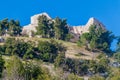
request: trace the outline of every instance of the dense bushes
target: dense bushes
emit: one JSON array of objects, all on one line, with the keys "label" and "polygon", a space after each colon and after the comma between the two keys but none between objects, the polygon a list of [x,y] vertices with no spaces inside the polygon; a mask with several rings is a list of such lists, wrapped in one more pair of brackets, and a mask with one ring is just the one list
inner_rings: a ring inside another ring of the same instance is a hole
[{"label": "dense bushes", "polygon": [[24,67],[22,63],[19,58],[20,57],[12,56],[12,59],[8,61],[6,67],[6,71],[7,75],[6,78],[10,80],[24,80],[24,78],[25,72]]},{"label": "dense bushes", "polygon": [[7,75],[3,75],[5,76],[5,79],[14,80],[51,80],[52,79],[48,71],[45,71],[42,67],[41,69],[40,63],[38,64],[32,63],[28,61],[25,61],[24,63],[19,59],[20,58],[16,56],[12,56],[12,59],[8,61],[7,60],[6,72],[7,70]]},{"label": "dense bushes", "polygon": [[40,41],[38,45],[38,51],[40,59],[42,59],[44,61],[53,63],[56,58],[58,55],[59,54],[62,52],[65,53],[65,48],[60,44],[53,40],[49,41],[51,42],[47,41]]},{"label": "dense bushes", "polygon": [[53,62],[55,57],[57,56],[57,50],[56,46],[50,43],[51,42],[44,41],[46,42],[40,41],[38,45],[38,49],[40,58],[41,59],[44,61],[49,62],[47,61],[52,62]]},{"label": "dense bushes", "polygon": [[[5,68],[6,73],[5,77],[7,77],[7,79],[14,80],[53,80],[57,79],[58,80],[56,76],[54,79],[53,79],[46,68],[45,69],[41,68],[40,64],[38,64],[35,62],[29,62],[33,60],[32,59],[37,58],[38,60],[42,60],[44,62],[54,63],[55,68],[60,67],[67,74],[68,72],[67,78],[65,74],[65,79],[68,80],[84,80],[78,77],[79,76],[89,74],[98,74],[108,72],[107,77],[109,73],[111,67],[108,65],[109,61],[106,57],[106,55],[100,55],[96,61],[90,60],[85,60],[66,58],[65,55],[66,48],[60,43],[55,40],[52,39],[54,38],[60,40],[64,40],[68,41],[73,37],[69,32],[68,26],[67,25],[67,21],[64,19],[56,18],[53,20],[48,20],[46,16],[43,15],[39,17],[38,22],[38,26],[36,26],[37,31],[36,33],[32,32],[36,35],[41,35],[41,37],[46,38],[50,38],[53,40],[37,41],[31,41],[25,38],[21,39],[16,37],[17,38],[9,38],[5,41],[4,45],[0,45],[0,78],[2,77],[3,69]],[[107,53],[111,51],[110,47],[112,42],[115,37],[112,33],[106,30],[101,27],[97,27],[94,25],[92,25],[89,30],[89,33],[84,33],[80,36],[80,40],[78,41],[78,45],[81,46],[85,46],[87,50],[96,51],[103,51]],[[11,36],[19,36],[21,32],[21,27],[19,21],[17,21],[5,19],[5,20],[0,21],[0,36],[3,36],[8,34]],[[120,39],[118,39],[116,54],[114,54],[114,58],[119,62],[120,62]],[[8,56],[12,56],[10,60],[6,61],[7,64],[4,67],[4,61],[2,58],[1,54],[7,55]],[[119,75],[120,73],[119,72],[110,76],[111,80],[118,80],[120,79]],[[103,77],[99,76],[94,76],[89,79],[90,80],[97,80],[95,79],[101,80],[105,80]],[[61,76],[57,77],[60,78],[60,77]]]},{"label": "dense bushes", "polygon": [[60,55],[56,58],[55,63],[54,63],[57,68],[58,66],[62,68],[63,68],[64,71],[69,71],[67,72],[73,73],[79,75],[84,75],[89,73],[89,71],[93,74],[99,73],[103,73],[107,72],[109,68],[108,65],[109,62],[105,59],[101,59],[100,61],[94,61],[86,60],[72,59],[68,58],[64,58],[64,56],[63,55],[65,54],[62,54]]},{"label": "dense bushes", "polygon": [[2,60],[2,56],[0,52],[0,79],[2,77],[2,73],[4,68],[4,63],[5,63],[3,59]]},{"label": "dense bushes", "polygon": [[5,54],[12,55],[17,55],[22,58],[27,59],[29,59],[35,57],[35,55],[36,55],[34,51],[34,47],[32,43],[33,42],[26,42],[23,40],[19,40],[18,38],[18,40],[14,38],[8,38],[5,43],[4,48],[5,46]]},{"label": "dense bushes", "polygon": [[58,55],[58,54],[63,53],[65,53],[66,49],[65,48],[62,44],[55,41],[56,40],[44,41],[40,41],[37,43],[35,43],[31,41],[24,42],[26,41],[24,40],[12,38],[8,38],[3,46],[0,46],[0,47],[2,51],[0,52],[6,55],[17,55],[21,58],[26,59],[30,59],[37,58],[42,60],[46,62],[50,62],[53,63],[56,58]]}]

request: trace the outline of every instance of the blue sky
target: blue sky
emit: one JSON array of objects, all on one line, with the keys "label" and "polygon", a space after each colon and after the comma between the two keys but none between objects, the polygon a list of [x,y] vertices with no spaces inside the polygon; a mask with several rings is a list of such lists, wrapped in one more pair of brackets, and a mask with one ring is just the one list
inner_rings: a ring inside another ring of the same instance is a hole
[{"label": "blue sky", "polygon": [[119,32],[120,26],[120,0],[1,0],[0,3],[0,20],[5,19],[3,18],[15,19],[20,21],[21,23],[21,25],[25,25],[29,23],[30,21],[30,16],[43,12],[47,12],[52,18],[56,18],[54,17],[59,16],[61,18],[65,18],[67,19],[69,24],[72,25],[84,25],[90,17],[94,17],[101,21],[106,27],[106,28],[114,33],[114,34],[119,35],[120,35],[120,30]]}]

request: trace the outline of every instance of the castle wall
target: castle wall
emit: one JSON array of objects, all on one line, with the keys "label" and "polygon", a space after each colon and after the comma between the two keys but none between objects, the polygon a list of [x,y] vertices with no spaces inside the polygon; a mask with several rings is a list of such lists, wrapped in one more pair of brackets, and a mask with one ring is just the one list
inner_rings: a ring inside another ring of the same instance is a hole
[{"label": "castle wall", "polygon": [[[105,29],[104,25],[94,18],[93,17],[89,19],[86,25],[79,26],[75,26],[69,27],[70,29],[69,28],[70,32],[74,35],[74,40],[78,40],[80,35],[84,33],[89,32],[89,27],[92,25],[100,26]],[[44,15],[49,19],[53,19],[51,17],[48,17],[50,16],[46,13],[41,13],[43,14],[38,14],[31,17],[31,23],[30,24],[23,27],[23,29],[22,34],[26,34],[30,36],[32,35],[31,31],[37,32],[36,31],[36,27],[38,24],[38,17]],[[53,21],[54,21],[55,20],[53,20]]]}]

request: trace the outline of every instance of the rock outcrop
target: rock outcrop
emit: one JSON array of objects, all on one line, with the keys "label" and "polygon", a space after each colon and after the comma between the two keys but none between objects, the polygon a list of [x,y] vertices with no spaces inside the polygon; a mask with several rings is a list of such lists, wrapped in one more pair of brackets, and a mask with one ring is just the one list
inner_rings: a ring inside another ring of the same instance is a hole
[{"label": "rock outcrop", "polygon": [[[89,32],[89,27],[92,25],[96,25],[98,27],[103,27],[101,28],[105,29],[105,26],[100,22],[96,19],[92,17],[93,18],[90,18],[86,24],[81,26],[70,26],[69,28],[70,34],[71,32],[74,36],[75,37],[71,40],[74,41],[75,41],[79,39],[80,35],[84,33]],[[23,27],[22,33],[23,35],[25,34],[29,35],[30,38],[32,35],[32,31],[36,32],[36,27],[38,24],[38,17],[43,15],[47,17],[49,19],[53,19],[46,13],[40,13],[42,14],[38,14],[31,17],[31,23]]]}]

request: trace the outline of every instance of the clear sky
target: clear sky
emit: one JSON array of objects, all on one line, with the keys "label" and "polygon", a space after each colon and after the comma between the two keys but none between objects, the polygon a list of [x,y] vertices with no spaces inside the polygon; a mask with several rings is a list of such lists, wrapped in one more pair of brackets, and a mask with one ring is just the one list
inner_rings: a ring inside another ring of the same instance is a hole
[{"label": "clear sky", "polygon": [[21,23],[21,25],[25,25],[29,23],[30,21],[30,16],[43,12],[47,12],[52,18],[56,18],[54,17],[59,16],[61,18],[65,18],[67,19],[69,24],[72,25],[84,25],[90,17],[94,17],[101,21],[106,27],[106,28],[114,33],[114,34],[119,35],[120,35],[120,30],[119,32],[120,26],[120,0],[0,0],[0,20],[5,19],[3,18],[15,19],[19,20]]}]

